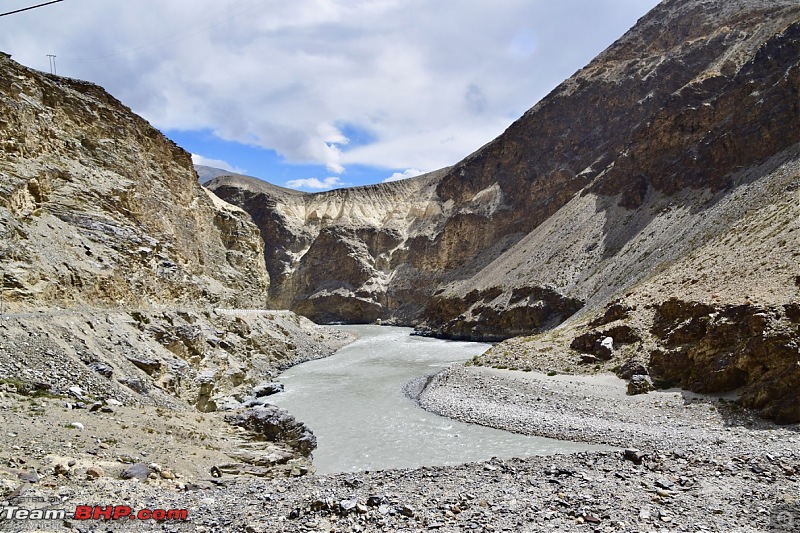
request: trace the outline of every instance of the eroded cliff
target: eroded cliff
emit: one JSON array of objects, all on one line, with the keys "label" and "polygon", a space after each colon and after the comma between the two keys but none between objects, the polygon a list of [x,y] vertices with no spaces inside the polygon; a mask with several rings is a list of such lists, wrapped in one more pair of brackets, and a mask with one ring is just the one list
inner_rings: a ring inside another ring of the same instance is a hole
[{"label": "eroded cliff", "polygon": [[189,155],[99,87],[88,83],[33,72],[2,56],[3,75],[0,79],[0,226],[2,233],[3,301],[9,309],[46,305],[130,305],[209,303],[241,307],[263,307],[269,282],[263,264],[263,245],[256,228],[244,212],[219,200],[198,185]]}]

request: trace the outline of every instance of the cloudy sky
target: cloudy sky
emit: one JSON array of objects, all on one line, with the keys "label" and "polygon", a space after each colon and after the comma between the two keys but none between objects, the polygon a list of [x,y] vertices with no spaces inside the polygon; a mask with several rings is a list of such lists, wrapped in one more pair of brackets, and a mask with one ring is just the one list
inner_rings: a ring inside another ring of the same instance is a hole
[{"label": "cloudy sky", "polygon": [[[50,69],[47,54],[55,54],[58,74],[97,82],[193,154],[196,162],[253,175],[279,185],[314,190],[400,179],[455,163],[496,136],[547,93],[617,39],[658,2],[654,0],[66,0],[49,6],[0,18],[0,49],[24,65],[46,71]],[[45,0],[3,0],[0,11],[5,12],[37,4]]]}]

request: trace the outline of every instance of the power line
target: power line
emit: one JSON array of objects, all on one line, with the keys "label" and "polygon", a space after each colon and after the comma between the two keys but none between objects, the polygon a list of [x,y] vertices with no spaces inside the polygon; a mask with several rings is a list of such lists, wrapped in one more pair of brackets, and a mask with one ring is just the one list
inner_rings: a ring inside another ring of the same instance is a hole
[{"label": "power line", "polygon": [[48,59],[49,57],[51,74],[57,74],[56,67],[56,55],[52,54],[47,54]]},{"label": "power line", "polygon": [[30,10],[49,5],[56,3],[62,2],[64,0],[54,0],[49,2],[48,2],[28,7],[8,12],[0,14],[0,17],[4,16],[18,13]]}]

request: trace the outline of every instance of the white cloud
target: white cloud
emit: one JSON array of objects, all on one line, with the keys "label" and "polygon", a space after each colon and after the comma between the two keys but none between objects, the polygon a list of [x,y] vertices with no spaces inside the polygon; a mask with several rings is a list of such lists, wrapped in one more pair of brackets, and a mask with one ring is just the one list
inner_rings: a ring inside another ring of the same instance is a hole
[{"label": "white cloud", "polygon": [[234,166],[223,160],[207,158],[198,154],[191,154],[192,162],[196,165],[201,165],[220,169],[235,173],[243,174],[247,171],[238,167]]},{"label": "white cloud", "polygon": [[[191,2],[82,0],[65,2],[0,19],[0,48],[27,66],[48,70],[48,53],[57,55],[59,74],[95,81],[161,129],[208,130],[222,138],[278,151],[288,162],[324,164],[331,173],[341,174],[349,164],[429,170],[454,163],[492,139],[543,96],[615,40],[659,0],[567,0],[563,2],[426,0],[297,0],[290,2],[255,0],[195,0]],[[348,143],[348,128],[368,132],[368,144]],[[9,0],[8,10],[27,5],[21,0]]]},{"label": "white cloud", "polygon": [[396,172],[387,178],[382,181],[386,183],[400,180],[415,177],[424,173],[420,170],[414,169],[408,169],[402,172]]},{"label": "white cloud", "polygon": [[303,189],[326,190],[336,187],[342,187],[348,185],[340,181],[339,177],[328,177],[323,180],[319,180],[318,178],[313,178],[297,179],[286,182],[286,186],[293,189]]}]

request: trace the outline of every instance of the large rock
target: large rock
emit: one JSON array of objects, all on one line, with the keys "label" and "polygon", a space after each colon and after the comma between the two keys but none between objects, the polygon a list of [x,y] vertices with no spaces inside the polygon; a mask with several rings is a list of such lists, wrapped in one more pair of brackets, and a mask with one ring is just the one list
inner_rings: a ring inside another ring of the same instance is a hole
[{"label": "large rock", "polygon": [[252,391],[252,395],[256,398],[260,398],[283,392],[285,386],[281,383],[275,382],[269,383],[263,383],[254,387]]},{"label": "large rock", "polygon": [[312,432],[302,423],[297,421],[285,410],[273,405],[262,406],[250,408],[238,413],[225,415],[225,421],[232,425],[245,428],[257,439],[286,444],[302,455],[309,456],[316,447],[316,439]]},{"label": "large rock", "polygon": [[632,376],[632,377],[627,385],[627,395],[634,395],[645,394],[654,389],[653,385],[648,375],[637,375]]},{"label": "large rock", "polygon": [[752,304],[715,306],[708,304],[684,301],[673,298],[656,307],[652,333],[659,342],[659,348],[652,351],[650,359],[650,372],[655,378],[675,383],[690,390],[707,393],[719,393],[742,388],[741,398],[743,405],[761,410],[764,415],[782,423],[800,423],[800,368],[797,364],[799,330],[786,314],[783,307],[764,307]]}]

